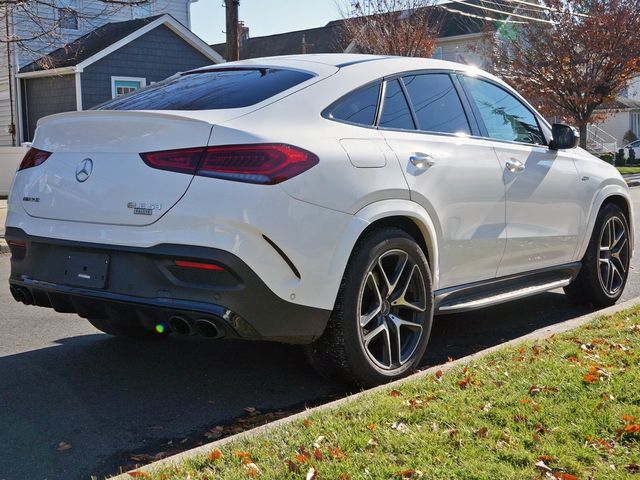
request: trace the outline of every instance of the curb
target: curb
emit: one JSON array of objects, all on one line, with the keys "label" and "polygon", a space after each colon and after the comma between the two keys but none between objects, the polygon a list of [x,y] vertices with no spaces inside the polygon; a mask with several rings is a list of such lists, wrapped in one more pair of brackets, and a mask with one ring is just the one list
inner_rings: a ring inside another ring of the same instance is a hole
[{"label": "curb", "polygon": [[[307,410],[253,429],[212,442],[160,460],[136,469],[134,471],[149,473],[159,468],[176,465],[196,456],[208,454],[213,448],[218,448],[234,441],[253,437],[265,433],[282,426],[290,424],[303,419],[314,413],[332,409],[357,400],[363,396],[370,393],[389,389],[402,384],[434,374],[438,370],[445,372],[459,365],[468,363],[481,358],[501,349],[516,345],[524,341],[545,339],[553,335],[563,333],[577,328],[589,322],[598,317],[614,314],[640,304],[640,295],[622,303],[572,319],[536,330],[528,334],[442,365],[437,365],[421,371],[408,377],[342,398]],[[110,478],[110,480],[128,480],[133,477],[126,472]]]}]

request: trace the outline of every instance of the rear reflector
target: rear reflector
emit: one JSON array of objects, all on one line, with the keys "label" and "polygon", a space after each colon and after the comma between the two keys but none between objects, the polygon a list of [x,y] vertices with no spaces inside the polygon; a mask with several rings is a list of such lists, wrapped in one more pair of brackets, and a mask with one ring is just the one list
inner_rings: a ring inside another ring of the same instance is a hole
[{"label": "rear reflector", "polygon": [[32,147],[27,152],[23,158],[18,168],[18,171],[33,167],[40,165],[46,161],[52,153],[50,152],[40,150]]},{"label": "rear reflector", "polygon": [[203,270],[218,271],[222,271],[226,270],[222,266],[215,264],[197,262],[181,260],[175,260],[175,265],[179,267],[186,268]]},{"label": "rear reflector", "polygon": [[294,146],[283,144],[247,144],[245,145],[229,145],[144,153],[140,154],[145,163],[151,167],[178,172],[242,182],[269,185],[278,184],[296,176],[316,165],[319,161],[317,156],[310,152]]}]

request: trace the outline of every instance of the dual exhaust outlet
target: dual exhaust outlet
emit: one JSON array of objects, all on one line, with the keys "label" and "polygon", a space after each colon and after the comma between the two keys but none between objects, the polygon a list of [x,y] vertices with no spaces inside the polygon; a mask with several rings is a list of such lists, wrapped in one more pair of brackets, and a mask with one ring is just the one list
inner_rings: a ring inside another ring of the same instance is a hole
[{"label": "dual exhaust outlet", "polygon": [[191,321],[181,316],[173,315],[169,320],[169,327],[174,332],[183,335],[199,335],[203,337],[213,339],[222,337],[223,333],[211,319],[201,318],[194,321]]}]

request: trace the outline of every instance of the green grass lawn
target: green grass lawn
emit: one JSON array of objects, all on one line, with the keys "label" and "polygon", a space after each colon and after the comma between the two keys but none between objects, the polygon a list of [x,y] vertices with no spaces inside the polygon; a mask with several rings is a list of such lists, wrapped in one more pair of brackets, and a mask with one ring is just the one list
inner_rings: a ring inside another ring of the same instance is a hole
[{"label": "green grass lawn", "polygon": [[640,478],[640,307],[612,316],[598,319],[577,330],[489,355],[474,363],[411,381],[399,387],[367,395],[333,410],[313,414],[306,420],[259,435],[249,440],[236,441],[177,467],[157,471],[148,477],[155,479],[244,479],[252,477],[270,479],[383,479],[406,478],[445,479],[542,479],[572,480]]},{"label": "green grass lawn", "polygon": [[640,174],[640,166],[634,166],[632,167],[616,167],[621,174]]}]

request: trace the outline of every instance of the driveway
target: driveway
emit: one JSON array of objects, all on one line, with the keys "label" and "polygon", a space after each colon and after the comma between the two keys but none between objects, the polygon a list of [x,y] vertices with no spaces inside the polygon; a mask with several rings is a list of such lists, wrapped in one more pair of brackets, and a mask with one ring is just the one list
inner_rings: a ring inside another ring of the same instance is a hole
[{"label": "driveway", "polygon": [[[5,254],[0,261],[0,480],[28,479],[85,479],[117,472],[120,466],[131,465],[130,454],[152,454],[190,447],[207,440],[203,433],[217,425],[224,425],[245,414],[243,408],[254,407],[261,411],[294,410],[326,401],[346,392],[341,387],[318,378],[306,365],[298,349],[277,344],[213,341],[178,337],[157,343],[137,343],[111,338],[96,331],[86,322],[72,315],[58,314],[50,310],[22,306],[11,299],[6,282],[9,272],[9,258]],[[448,356],[456,358],[582,314],[588,310],[570,305],[561,293],[552,292],[514,303],[479,311],[436,318],[429,350],[423,362],[425,366],[445,362]],[[632,274],[623,299],[640,295],[639,262],[635,257]],[[640,188],[632,192],[635,212],[640,212]]]}]

